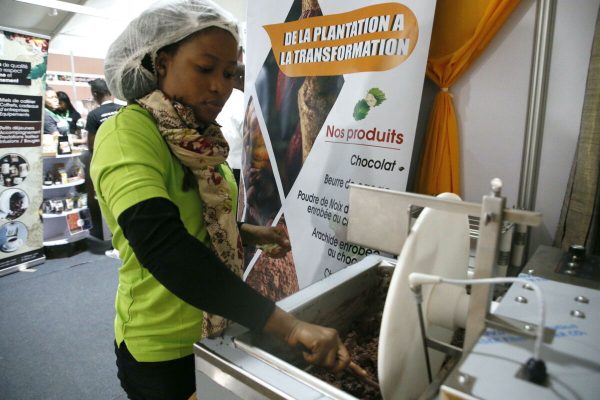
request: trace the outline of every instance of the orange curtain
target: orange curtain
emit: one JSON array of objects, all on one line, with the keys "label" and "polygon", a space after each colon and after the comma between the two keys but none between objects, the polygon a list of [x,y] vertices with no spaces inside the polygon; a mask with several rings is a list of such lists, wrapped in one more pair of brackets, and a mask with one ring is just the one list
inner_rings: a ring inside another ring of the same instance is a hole
[{"label": "orange curtain", "polygon": [[477,58],[501,27],[520,0],[438,0],[437,3],[427,66],[427,76],[440,87],[440,91],[436,96],[429,119],[424,148],[417,180],[416,191],[423,194],[436,195],[443,192],[452,192],[460,195],[460,159],[458,126],[452,98],[449,89]]}]

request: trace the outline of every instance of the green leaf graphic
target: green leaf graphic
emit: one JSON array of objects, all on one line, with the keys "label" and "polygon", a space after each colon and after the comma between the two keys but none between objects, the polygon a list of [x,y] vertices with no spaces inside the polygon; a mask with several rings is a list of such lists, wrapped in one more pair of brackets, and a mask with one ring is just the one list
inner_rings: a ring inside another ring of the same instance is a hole
[{"label": "green leaf graphic", "polygon": [[370,109],[369,105],[367,103],[364,99],[360,99],[362,100],[358,101],[354,108],[353,116],[356,121],[364,119],[367,115]]},{"label": "green leaf graphic", "polygon": [[47,56],[44,56],[44,61],[34,66],[31,70],[28,77],[29,79],[34,80],[39,78],[43,78],[46,72],[47,62]]},{"label": "green leaf graphic", "polygon": [[368,93],[375,97],[376,101],[377,101],[376,106],[380,105],[386,98],[384,92],[382,91],[378,88],[371,88]]}]

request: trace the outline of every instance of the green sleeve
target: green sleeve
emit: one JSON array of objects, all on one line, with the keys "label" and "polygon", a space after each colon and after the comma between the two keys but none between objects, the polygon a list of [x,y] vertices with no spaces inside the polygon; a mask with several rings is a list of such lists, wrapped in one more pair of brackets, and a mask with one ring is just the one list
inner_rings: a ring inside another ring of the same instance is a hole
[{"label": "green sleeve", "polygon": [[154,132],[143,129],[115,129],[111,131],[101,131],[101,135],[97,139],[91,171],[92,178],[99,200],[104,202],[116,220],[123,211],[140,202],[155,197],[163,197],[169,199],[166,182],[168,163],[165,158],[170,154],[162,138]]}]

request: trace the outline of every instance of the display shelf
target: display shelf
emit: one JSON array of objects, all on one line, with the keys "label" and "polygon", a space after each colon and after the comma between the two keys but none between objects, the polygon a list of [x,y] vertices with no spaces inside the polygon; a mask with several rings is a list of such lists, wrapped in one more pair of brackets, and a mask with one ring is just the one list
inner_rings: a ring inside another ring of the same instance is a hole
[{"label": "display shelf", "polygon": [[57,158],[55,159],[78,157],[82,155],[82,152],[72,152],[74,153],[65,154],[47,153],[42,153],[42,157],[48,159],[52,159]]},{"label": "display shelf", "polygon": [[[67,204],[66,200],[78,195],[75,191],[87,182],[83,177],[83,164],[79,158],[85,153],[77,152],[67,154],[43,156],[43,179],[59,181],[64,178],[65,173],[72,175],[65,184],[47,185],[42,185],[44,200],[42,210],[46,211],[41,214],[43,225],[44,235],[43,246],[52,246],[66,245],[89,237],[92,225],[89,215],[88,203],[83,202],[85,206],[70,210],[66,210],[67,205],[71,207],[80,204],[74,203]],[[63,201],[63,205],[51,206],[53,201]],[[52,210],[63,211],[57,214],[48,212]],[[46,202],[50,202],[50,208],[46,208]]]},{"label": "display shelf", "polygon": [[46,213],[42,214],[43,219],[44,218],[55,218],[64,217],[68,215],[77,213],[83,210],[87,209],[87,207],[81,207],[83,208],[78,208],[61,213],[60,214],[56,213],[57,214],[51,213]]},{"label": "display shelf", "polygon": [[86,238],[90,236],[89,230],[83,230],[73,234],[69,236],[60,236],[48,239],[43,242],[43,246],[54,246],[63,245],[76,242],[77,241]]},{"label": "display shelf", "polygon": [[52,185],[43,185],[43,189],[46,190],[55,189],[59,189],[64,188],[77,186],[82,184],[85,183],[85,179],[79,179],[77,180],[66,184]]}]

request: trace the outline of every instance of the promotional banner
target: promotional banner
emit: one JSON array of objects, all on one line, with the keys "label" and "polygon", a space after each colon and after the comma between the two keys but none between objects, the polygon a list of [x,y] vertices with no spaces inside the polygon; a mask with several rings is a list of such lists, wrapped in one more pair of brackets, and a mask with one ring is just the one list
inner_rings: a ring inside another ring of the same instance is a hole
[{"label": "promotional banner", "polygon": [[16,268],[34,265],[44,260],[43,247],[43,229],[39,214],[42,197],[42,170],[41,147],[43,100],[47,59],[48,39],[0,28],[0,275]]},{"label": "promotional banner", "polygon": [[[244,148],[239,215],[240,220],[261,225],[280,225],[286,227],[292,244],[292,252],[283,260],[266,257],[270,249],[264,248],[252,256],[245,275],[247,282],[271,298],[282,298],[376,252],[345,241],[347,221],[349,184],[354,183],[405,191],[408,178],[436,0],[407,0],[400,2],[313,0],[273,1],[257,0],[248,5],[246,82],[245,91],[247,105],[244,128]],[[386,210],[373,209],[373,213],[385,213]]]}]

